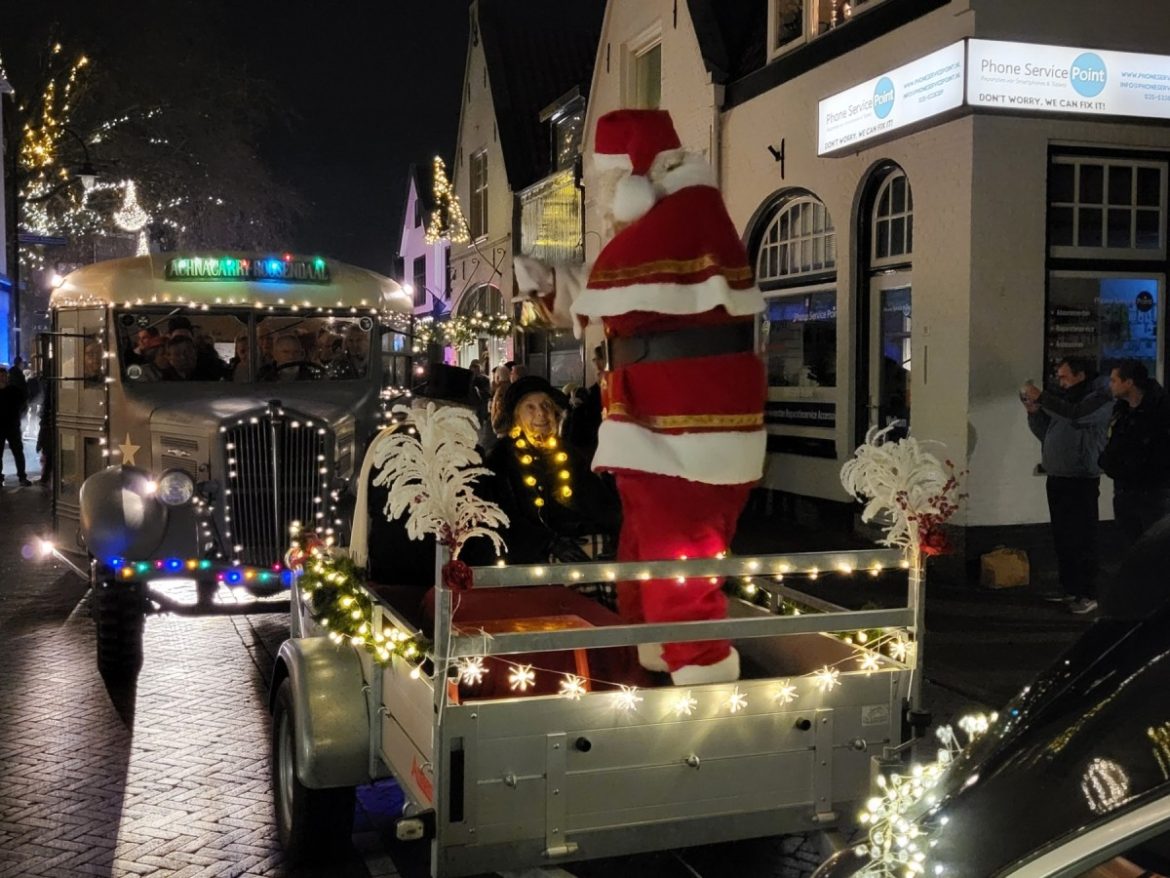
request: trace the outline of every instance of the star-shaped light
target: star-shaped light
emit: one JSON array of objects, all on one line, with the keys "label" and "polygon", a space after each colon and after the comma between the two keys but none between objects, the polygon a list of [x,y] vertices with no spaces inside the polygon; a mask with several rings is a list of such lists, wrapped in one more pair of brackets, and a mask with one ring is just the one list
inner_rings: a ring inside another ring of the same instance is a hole
[{"label": "star-shaped light", "polygon": [[896,637],[889,643],[889,653],[891,657],[897,661],[905,661],[908,655],[909,647],[909,643],[904,639],[900,637]]},{"label": "star-shaped light", "polygon": [[747,704],[746,696],[736,687],[735,687],[728,699],[727,704],[730,713],[734,714],[746,708]]},{"label": "star-shaped light", "polygon": [[824,666],[814,674],[815,681],[822,691],[827,692],[840,685],[839,674],[839,670]]},{"label": "star-shaped light", "polygon": [[628,686],[622,685],[619,692],[615,696],[617,708],[627,712],[632,712],[636,710],[638,704],[644,699],[638,694],[638,690],[636,686]]},{"label": "star-shaped light", "polygon": [[510,688],[514,691],[524,692],[534,684],[535,674],[531,665],[517,665],[512,668],[509,677]]},{"label": "star-shaped light", "polygon": [[560,684],[559,694],[572,700],[580,700],[587,691],[584,684],[584,680],[578,676],[569,674],[564,677]]},{"label": "star-shaped light", "polygon": [[880,664],[877,654],[867,649],[863,654],[859,655],[858,659],[860,668],[863,671],[870,672],[879,670]]},{"label": "star-shaped light", "polygon": [[488,671],[484,664],[484,659],[480,656],[461,659],[458,664],[458,671],[463,683],[470,685],[478,685],[482,683],[484,676]]},{"label": "star-shaped light", "polygon": [[797,688],[786,679],[780,681],[774,700],[779,704],[784,705],[790,704],[798,698]]},{"label": "star-shaped light", "polygon": [[693,696],[691,691],[687,690],[686,692],[679,695],[673,705],[674,713],[679,717],[692,715],[697,705],[697,701]]}]

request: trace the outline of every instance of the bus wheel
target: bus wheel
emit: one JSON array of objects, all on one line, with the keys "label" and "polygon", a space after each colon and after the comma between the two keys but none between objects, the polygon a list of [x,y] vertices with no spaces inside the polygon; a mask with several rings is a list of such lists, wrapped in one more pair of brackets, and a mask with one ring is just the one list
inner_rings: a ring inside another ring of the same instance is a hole
[{"label": "bus wheel", "polygon": [[97,637],[97,660],[99,672],[106,679],[126,679],[134,677],[143,664],[144,597],[139,583],[124,583],[100,578],[95,582],[93,594]]},{"label": "bus wheel", "polygon": [[297,775],[295,730],[296,712],[290,680],[286,679],[278,687],[272,723],[272,784],[275,800],[275,813],[279,838],[290,863],[317,859],[345,851],[351,843],[355,803],[355,788],[312,789],[303,785]]}]

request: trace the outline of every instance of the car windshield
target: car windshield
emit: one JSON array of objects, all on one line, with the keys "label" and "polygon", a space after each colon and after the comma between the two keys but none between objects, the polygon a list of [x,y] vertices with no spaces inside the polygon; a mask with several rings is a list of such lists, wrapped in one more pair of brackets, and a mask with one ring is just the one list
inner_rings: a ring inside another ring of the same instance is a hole
[{"label": "car windshield", "polygon": [[123,380],[134,384],[167,381],[261,383],[292,381],[333,381],[365,378],[368,374],[374,320],[368,317],[274,316],[259,317],[246,311],[205,311],[190,309],[145,309],[118,314],[119,346]]}]

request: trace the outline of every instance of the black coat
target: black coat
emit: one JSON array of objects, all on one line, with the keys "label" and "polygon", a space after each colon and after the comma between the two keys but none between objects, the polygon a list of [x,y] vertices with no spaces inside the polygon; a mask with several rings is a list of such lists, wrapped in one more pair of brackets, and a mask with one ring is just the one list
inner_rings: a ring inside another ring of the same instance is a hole
[{"label": "black coat", "polygon": [[0,389],[0,427],[7,431],[19,427],[20,419],[27,405],[27,397],[23,386],[17,386],[12,383],[5,387]]},{"label": "black coat", "polygon": [[1170,487],[1170,397],[1157,382],[1151,380],[1139,405],[1135,409],[1124,400],[1117,400],[1109,427],[1107,443],[1099,461],[1103,471],[1114,480],[1118,488],[1130,490],[1143,489],[1156,489]]},{"label": "black coat", "polygon": [[[589,461],[581,451],[566,443],[559,443],[556,449],[517,448],[517,441],[505,436],[487,457],[486,465],[495,473],[491,485],[485,485],[485,495],[499,504],[510,519],[509,527],[502,534],[507,544],[507,557],[510,563],[542,563],[553,557],[570,562],[580,550],[577,538],[594,534],[618,534],[621,518],[620,502],[611,484],[589,470]],[[568,455],[568,461],[557,461],[556,456],[561,453]],[[567,481],[559,476],[562,470],[570,473]],[[524,457],[532,457],[532,463],[523,463]],[[563,489],[567,484],[570,494],[566,497]],[[532,486],[526,479],[536,480]]]}]

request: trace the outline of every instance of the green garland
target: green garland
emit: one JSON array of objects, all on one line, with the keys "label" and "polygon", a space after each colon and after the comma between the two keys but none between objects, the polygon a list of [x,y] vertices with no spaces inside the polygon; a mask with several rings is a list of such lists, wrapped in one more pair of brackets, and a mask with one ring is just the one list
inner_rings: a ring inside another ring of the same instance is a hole
[{"label": "green garland", "polygon": [[299,578],[299,587],[306,600],[306,605],[313,619],[328,630],[330,638],[337,643],[348,641],[363,648],[381,665],[386,666],[395,655],[413,663],[421,663],[430,647],[429,641],[419,635],[411,635],[392,625],[377,631],[373,629],[373,601],[363,587],[366,580],[363,571],[348,557],[337,557],[313,551],[304,560],[304,569]]},{"label": "green garland", "polygon": [[435,323],[427,318],[416,323],[414,333],[414,353],[423,352],[432,342],[456,347],[471,343],[481,336],[490,336],[500,338],[508,338],[514,332],[514,322],[506,315],[492,315],[486,316],[478,314],[470,317],[456,316],[440,323]]}]

